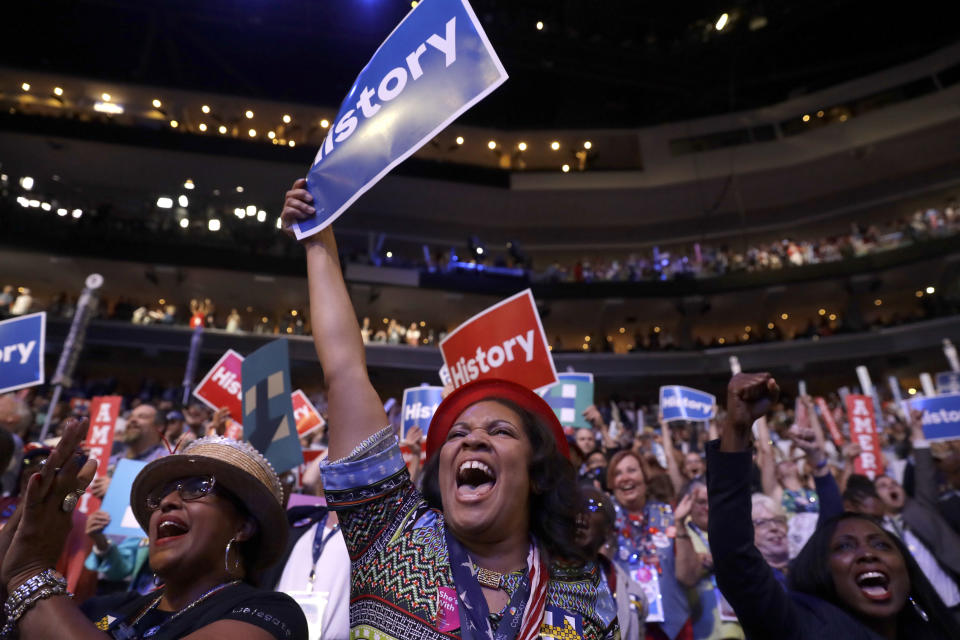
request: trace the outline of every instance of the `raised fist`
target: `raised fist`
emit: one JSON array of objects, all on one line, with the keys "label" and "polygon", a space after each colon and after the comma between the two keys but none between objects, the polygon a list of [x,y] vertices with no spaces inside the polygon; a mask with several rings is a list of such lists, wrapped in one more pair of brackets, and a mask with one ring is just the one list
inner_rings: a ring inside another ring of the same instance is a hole
[{"label": "raised fist", "polygon": [[739,436],[750,432],[753,422],[757,419],[765,415],[769,409],[779,396],[779,388],[774,378],[768,373],[740,373],[733,376],[728,384],[727,395],[727,428],[733,429]]}]

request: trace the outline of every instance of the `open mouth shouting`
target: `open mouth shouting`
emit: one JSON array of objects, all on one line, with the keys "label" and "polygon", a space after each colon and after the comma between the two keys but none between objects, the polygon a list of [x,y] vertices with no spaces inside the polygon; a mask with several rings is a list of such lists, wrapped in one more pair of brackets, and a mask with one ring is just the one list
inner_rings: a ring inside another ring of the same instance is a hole
[{"label": "open mouth shouting", "polygon": [[469,459],[461,462],[457,468],[456,479],[457,489],[456,493],[459,500],[465,502],[477,502],[488,496],[493,490],[497,481],[497,474],[488,464],[476,459]]},{"label": "open mouth shouting", "polygon": [[170,543],[183,537],[189,530],[189,526],[179,517],[171,514],[166,514],[161,517],[157,525],[155,540],[155,544],[162,545]]},{"label": "open mouth shouting", "polygon": [[876,570],[871,570],[860,573],[855,577],[855,581],[862,594],[871,601],[884,602],[890,599],[891,593],[889,588],[890,584],[889,576],[884,572]]}]

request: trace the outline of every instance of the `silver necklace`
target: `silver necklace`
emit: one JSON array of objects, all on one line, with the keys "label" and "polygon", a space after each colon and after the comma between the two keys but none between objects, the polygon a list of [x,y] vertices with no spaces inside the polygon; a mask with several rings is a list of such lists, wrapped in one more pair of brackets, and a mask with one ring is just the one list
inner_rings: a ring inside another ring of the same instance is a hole
[{"label": "silver necklace", "polygon": [[[161,628],[223,589],[239,584],[242,580],[236,579],[235,580],[215,586],[171,615],[171,616],[160,623],[146,630],[143,635],[144,638],[148,638],[157,634]],[[159,596],[137,615],[135,619],[131,621],[130,627],[134,627],[145,615],[158,606],[163,597],[163,592]]]}]

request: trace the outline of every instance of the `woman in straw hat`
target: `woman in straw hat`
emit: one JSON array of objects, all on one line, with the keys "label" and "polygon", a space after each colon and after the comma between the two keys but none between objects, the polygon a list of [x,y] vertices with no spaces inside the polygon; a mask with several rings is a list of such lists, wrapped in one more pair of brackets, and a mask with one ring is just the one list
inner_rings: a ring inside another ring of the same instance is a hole
[{"label": "woman in straw hat", "polygon": [[[329,228],[305,240],[313,334],[328,389],[329,463],[322,467],[327,502],[338,513],[352,561],[351,629],[353,637],[530,639],[540,636],[595,639],[618,636],[615,604],[596,566],[583,563],[575,539],[576,519],[582,503],[562,429],[553,411],[536,393],[512,382],[488,379],[467,384],[450,394],[438,408],[428,430],[422,494],[410,481],[396,438],[368,376],[360,330],[340,270],[334,236]],[[298,180],[287,194],[282,219],[287,227],[314,214],[304,180]]]},{"label": "woman in straw hat", "polygon": [[70,515],[97,467],[94,461],[85,462],[75,452],[87,433],[86,423],[72,421],[42,470],[30,477],[23,502],[0,535],[0,577],[5,588],[6,638],[18,634],[24,639],[140,638],[210,640],[245,638],[255,640],[307,640],[307,625],[301,609],[286,595],[257,589],[253,584],[256,573],[277,560],[284,550],[286,526],[281,486],[268,461],[249,444],[214,436],[194,441],[183,451],[151,462],[136,476],[131,493],[131,508],[140,526],[149,533],[149,560],[161,588],[143,597],[135,592],[95,598],[78,607],[70,598],[64,578],[52,570],[70,527]]}]

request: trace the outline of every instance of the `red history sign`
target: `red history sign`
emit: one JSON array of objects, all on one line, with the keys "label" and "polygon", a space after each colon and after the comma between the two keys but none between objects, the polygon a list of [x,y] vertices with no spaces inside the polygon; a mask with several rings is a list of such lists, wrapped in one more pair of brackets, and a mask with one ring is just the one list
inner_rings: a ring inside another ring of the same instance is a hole
[{"label": "red history sign", "polygon": [[475,380],[485,378],[502,378],[522,384],[532,390],[557,382],[557,376],[542,325],[531,291],[528,289],[496,304],[474,316],[450,333],[439,345],[453,386],[458,387]]},{"label": "red history sign", "polygon": [[241,379],[243,356],[230,349],[220,358],[211,370],[207,373],[194,390],[193,395],[214,410],[224,407],[228,409],[231,418],[235,420],[241,420],[242,416]]},{"label": "red history sign", "polygon": [[[87,438],[84,446],[90,458],[96,460],[98,464],[95,477],[102,477],[108,474],[108,465],[113,443],[115,429],[121,406],[122,396],[99,396],[93,398],[90,403],[90,421]],[[93,496],[89,489],[82,496],[77,508],[80,512],[86,514],[100,509],[101,500]]]},{"label": "red history sign", "polygon": [[870,396],[849,394],[846,398],[846,402],[850,431],[851,441],[859,445],[862,453],[854,460],[855,473],[868,476],[871,480],[884,471],[884,464],[876,424],[873,400]]},{"label": "red history sign", "polygon": [[291,394],[291,398],[298,435],[302,437],[309,434],[325,425],[325,421],[321,415],[309,400],[302,390],[298,389]]}]

